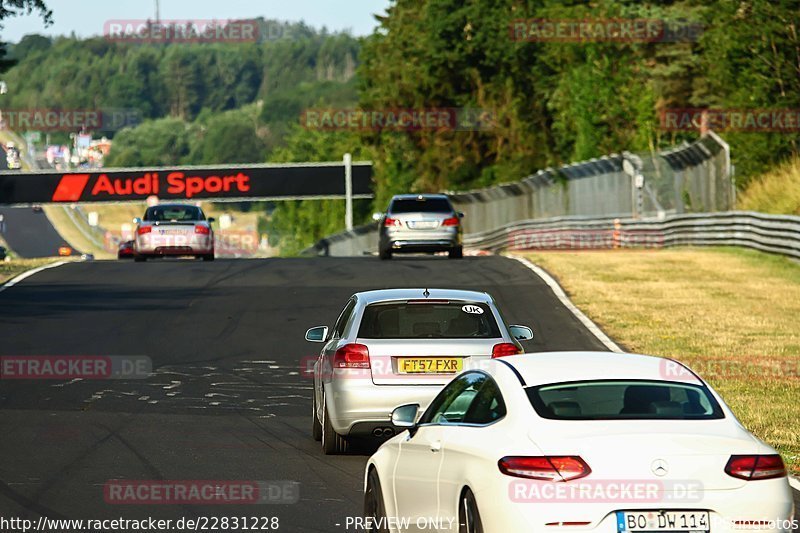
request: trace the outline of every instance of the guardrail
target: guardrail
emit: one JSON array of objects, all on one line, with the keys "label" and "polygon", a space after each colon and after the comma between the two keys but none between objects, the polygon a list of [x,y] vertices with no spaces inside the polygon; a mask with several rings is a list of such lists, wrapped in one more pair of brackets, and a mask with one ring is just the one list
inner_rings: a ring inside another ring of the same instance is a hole
[{"label": "guardrail", "polygon": [[557,217],[514,222],[493,230],[471,234],[465,237],[465,246],[493,251],[543,249],[657,248],[683,245],[704,246],[713,245],[740,246],[800,259],[800,216],[769,215],[755,212],[729,211],[721,213],[668,215],[660,219],[643,219],[600,217]]},{"label": "guardrail", "polygon": [[377,222],[365,225],[355,227],[353,230],[345,231],[327,237],[319,241],[313,246],[302,251],[301,255],[307,256],[311,255],[332,256],[338,257],[357,256],[368,254],[377,253],[378,243],[378,239]]},{"label": "guardrail", "polygon": [[[740,211],[729,211],[709,214],[673,214],[658,218],[644,219],[605,217],[565,216],[517,221],[492,230],[465,235],[464,244],[466,248],[498,252],[509,250],[524,250],[644,248],[659,248],[684,245],[699,246],[740,246],[800,259],[800,217]],[[305,255],[353,256],[375,253],[377,249],[377,225],[370,224],[330,236],[304,251]]]}]

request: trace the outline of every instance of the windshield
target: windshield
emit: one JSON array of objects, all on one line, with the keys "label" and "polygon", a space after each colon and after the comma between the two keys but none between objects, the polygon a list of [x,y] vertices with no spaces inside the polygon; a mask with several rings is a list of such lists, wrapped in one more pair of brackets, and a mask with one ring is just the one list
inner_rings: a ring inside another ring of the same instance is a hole
[{"label": "windshield", "polygon": [[592,381],[552,384],[526,388],[527,395],[537,413],[544,418],[562,420],[599,420],[654,419],[689,420],[725,418],[720,407],[706,387],[673,382],[651,381],[610,381]]},{"label": "windshield", "polygon": [[429,213],[449,213],[453,212],[452,204],[445,198],[434,198],[422,197],[421,199],[417,198],[413,199],[394,199],[388,212],[393,214],[414,213],[418,212]]},{"label": "windshield", "polygon": [[364,312],[358,336],[365,339],[432,338],[500,338],[500,331],[489,306],[482,303],[472,303],[460,301],[435,303],[395,302],[369,305]]},{"label": "windshield", "polygon": [[201,221],[205,219],[204,215],[200,209],[194,206],[159,206],[148,208],[145,214],[144,221],[167,221],[172,222],[195,221]]}]

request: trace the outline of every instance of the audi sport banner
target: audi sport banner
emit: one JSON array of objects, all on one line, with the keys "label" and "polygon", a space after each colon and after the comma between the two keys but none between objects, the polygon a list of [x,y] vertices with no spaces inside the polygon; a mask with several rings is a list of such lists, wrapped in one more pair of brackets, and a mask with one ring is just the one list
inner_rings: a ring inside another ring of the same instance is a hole
[{"label": "audi sport banner", "polygon": [[[266,199],[332,197],[345,197],[345,171],[343,163],[317,163],[319,164],[249,165],[230,167],[201,167],[138,169],[111,169],[99,171],[59,173],[48,171],[22,173],[18,172],[0,172],[0,204],[99,202],[141,200],[154,196],[164,200],[235,199]],[[372,166],[368,163],[354,163],[352,167],[353,196],[363,197],[372,195]]]}]

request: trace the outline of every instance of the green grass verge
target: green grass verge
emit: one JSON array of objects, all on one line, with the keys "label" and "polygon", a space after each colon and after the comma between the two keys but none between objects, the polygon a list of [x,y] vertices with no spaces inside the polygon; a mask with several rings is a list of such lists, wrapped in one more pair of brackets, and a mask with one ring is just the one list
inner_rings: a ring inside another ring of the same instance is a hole
[{"label": "green grass verge", "polygon": [[9,261],[0,261],[0,284],[4,283],[18,275],[28,270],[52,263],[56,262],[58,259],[50,258],[27,259],[13,258]]}]

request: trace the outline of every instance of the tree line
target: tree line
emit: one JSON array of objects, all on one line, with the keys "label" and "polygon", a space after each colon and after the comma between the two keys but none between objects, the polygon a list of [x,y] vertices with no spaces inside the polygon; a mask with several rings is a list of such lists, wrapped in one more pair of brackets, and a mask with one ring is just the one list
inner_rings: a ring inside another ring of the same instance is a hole
[{"label": "tree line", "polygon": [[[800,0],[661,0],[637,3],[619,0],[553,2],[544,0],[394,0],[372,35],[362,39],[304,29],[299,38],[253,43],[134,45],[89,39],[27,37],[9,50],[18,63],[4,77],[23,89],[6,100],[16,107],[105,105],[141,109],[145,123],[117,134],[111,163],[130,165],[272,161],[338,160],[345,150],[375,162],[376,210],[383,207],[390,194],[470,188],[517,180],[538,169],[624,150],[648,152],[698,137],[696,131],[669,131],[660,121],[665,110],[690,108],[800,110],[800,69],[798,65]],[[424,109],[484,110],[492,117],[488,128],[422,128],[399,131],[370,127],[326,131],[301,126],[300,116],[309,107],[356,108],[371,110]],[[343,206],[333,202],[281,203],[268,222],[274,241],[292,252],[341,227]],[[722,132],[731,146],[739,185],[798,153],[798,127],[783,132]],[[581,38],[551,39],[543,31],[543,23],[630,21],[662,24],[662,33],[653,39],[605,39],[583,33]],[[372,209],[366,205],[358,211],[364,221]]]}]

